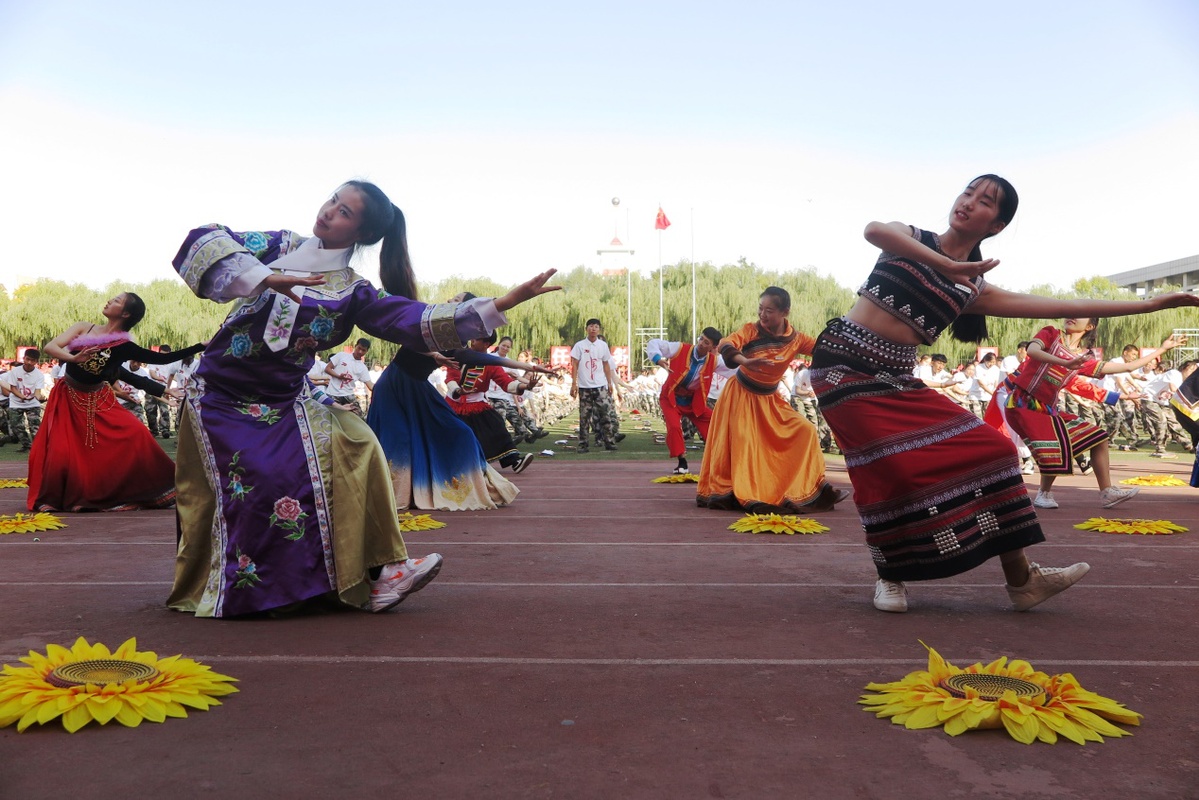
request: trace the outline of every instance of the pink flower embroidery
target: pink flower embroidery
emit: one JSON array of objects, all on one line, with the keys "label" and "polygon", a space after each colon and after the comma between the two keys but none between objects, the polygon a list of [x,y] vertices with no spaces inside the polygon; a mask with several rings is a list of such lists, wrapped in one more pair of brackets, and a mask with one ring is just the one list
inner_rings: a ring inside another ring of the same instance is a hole
[{"label": "pink flower embroidery", "polygon": [[274,515],[280,520],[286,522],[295,522],[300,516],[302,511],[300,503],[294,499],[287,496],[276,501],[274,505]]}]

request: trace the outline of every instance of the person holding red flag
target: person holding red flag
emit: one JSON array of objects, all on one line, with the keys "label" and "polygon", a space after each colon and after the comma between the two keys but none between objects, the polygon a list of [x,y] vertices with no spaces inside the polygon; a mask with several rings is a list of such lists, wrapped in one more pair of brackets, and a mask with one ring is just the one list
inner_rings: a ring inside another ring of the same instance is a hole
[{"label": "person holding red flag", "polygon": [[666,430],[666,443],[670,456],[678,459],[674,474],[685,474],[690,471],[686,460],[682,423],[682,417],[690,418],[706,442],[712,410],[705,403],[715,372],[729,377],[737,371],[728,367],[716,356],[716,347],[722,336],[714,327],[706,327],[694,344],[652,339],[646,345],[647,355],[654,364],[667,370],[669,374],[661,390],[659,403]]},{"label": "person holding red flag", "polygon": [[655,224],[655,229],[660,230],[666,230],[671,224],[671,223],[660,206],[657,212]]}]

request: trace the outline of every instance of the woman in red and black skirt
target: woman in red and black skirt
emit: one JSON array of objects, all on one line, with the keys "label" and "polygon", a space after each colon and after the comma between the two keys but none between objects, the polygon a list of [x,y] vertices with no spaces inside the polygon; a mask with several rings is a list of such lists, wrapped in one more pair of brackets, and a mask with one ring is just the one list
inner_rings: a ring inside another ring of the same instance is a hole
[{"label": "woman in red and black skirt", "polygon": [[981,257],[979,243],[1004,229],[1017,212],[1018,196],[1010,183],[996,175],[983,175],[971,181],[952,204],[948,230],[939,235],[897,222],[871,222],[865,229],[865,239],[883,251],[848,314],[830,322],[816,342],[811,374],[819,405],[843,452],[870,553],[879,574],[873,603],[880,611],[907,611],[906,581],[936,579],[962,573],[998,556],[1014,610],[1025,611],[1079,581],[1090,568],[1084,562],[1065,568],[1042,567],[1028,560],[1024,547],[1044,541],[1011,440],[947,398],[937,394],[912,374],[919,344],[930,345],[948,328],[959,340],[977,342],[986,337],[985,316],[1031,318],[1119,316],[1199,304],[1199,296],[1179,292],[1142,301],[1066,300],[1006,292],[981,277],[999,262]]},{"label": "woman in red and black skirt", "polygon": [[152,364],[165,364],[202,351],[202,345],[162,354],[137,346],[128,333],[145,314],[145,304],[138,295],[130,292],[113,297],[103,308],[104,324],[79,322],[47,344],[44,351],[66,365],[64,378],[56,384],[50,395],[42,423],[30,452],[28,508],[43,511],[112,511],[170,507],[175,503],[175,466],[143,423],[118,403],[110,384],[119,379],[157,396],[163,396],[167,387],[122,368],[124,361],[135,360]]}]

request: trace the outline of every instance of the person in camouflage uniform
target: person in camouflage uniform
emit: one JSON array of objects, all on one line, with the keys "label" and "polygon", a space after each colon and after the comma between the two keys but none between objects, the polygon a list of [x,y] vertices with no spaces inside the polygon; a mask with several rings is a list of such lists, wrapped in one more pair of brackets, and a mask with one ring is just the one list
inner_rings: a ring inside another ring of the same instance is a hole
[{"label": "person in camouflage uniform", "polygon": [[[514,438],[518,441],[523,440],[530,443],[549,434],[537,425],[519,403],[519,400],[494,383],[486,396],[492,408],[503,417],[512,430]],[[495,354],[507,358],[513,344],[511,337],[506,336],[501,338],[496,347]],[[517,377],[512,371],[507,371]]]},{"label": "person in camouflage uniform", "polygon": [[580,427],[578,452],[588,452],[590,431],[594,431],[598,443],[603,445],[605,450],[616,450],[615,438],[617,434],[614,422],[615,412],[613,401],[615,383],[610,351],[606,343],[599,338],[602,328],[600,321],[596,318],[590,318],[586,324],[587,337],[574,344],[571,354],[572,370],[571,397],[578,397]]}]

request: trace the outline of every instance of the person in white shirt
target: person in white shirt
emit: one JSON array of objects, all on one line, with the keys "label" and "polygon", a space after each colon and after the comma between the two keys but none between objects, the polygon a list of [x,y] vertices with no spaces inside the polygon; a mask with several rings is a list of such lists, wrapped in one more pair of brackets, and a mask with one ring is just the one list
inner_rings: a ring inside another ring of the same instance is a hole
[{"label": "person in white shirt", "polygon": [[7,376],[12,366],[0,361],[0,446],[11,442],[15,444],[18,440],[16,436],[10,435],[10,429],[8,416],[9,404],[9,399],[7,387]]},{"label": "person in white shirt", "polygon": [[[1137,437],[1135,427],[1137,412],[1137,401],[1130,399],[1121,399],[1115,405],[1105,406],[1105,423],[1114,444],[1115,437],[1123,435],[1127,443],[1117,448],[1123,451],[1135,451],[1137,447]],[[1137,390],[1126,373],[1103,376],[1102,385],[1106,390],[1123,394],[1134,394]],[[1125,363],[1137,359],[1140,354],[1140,347],[1134,344],[1124,346],[1121,356],[1110,360],[1114,363]]]},{"label": "person in white shirt", "polygon": [[1152,456],[1158,458],[1171,458],[1176,457],[1166,451],[1166,445],[1171,437],[1189,450],[1190,443],[1186,440],[1170,409],[1170,401],[1173,395],[1180,387],[1184,379],[1194,372],[1199,361],[1190,360],[1185,362],[1177,369],[1169,369],[1156,374],[1146,385],[1141,403],[1146,412],[1146,418],[1152,426],[1149,431],[1155,449]]},{"label": "person in white shirt", "polygon": [[[164,438],[170,438],[173,429],[172,420],[171,398],[166,394],[162,398],[147,394],[144,398],[144,407],[147,425],[153,436]],[[162,365],[147,365],[148,378],[169,388],[174,375],[181,368],[181,362],[177,361]],[[171,345],[160,343],[158,351],[162,353],[172,353]]]},{"label": "person in white shirt", "polygon": [[431,372],[427,379],[430,384],[444,397],[447,395],[448,391],[446,379],[446,367],[441,366]]},{"label": "person in white shirt", "polygon": [[[201,356],[193,355],[188,355],[179,362],[180,366],[173,376],[174,388],[182,392],[186,392],[192,376],[200,364],[200,360]],[[178,424],[179,420],[177,417],[177,424],[176,431],[178,431]],[[168,389],[173,388],[168,385]]]},{"label": "person in white shirt", "polygon": [[[712,382],[712,386],[707,396],[706,403],[710,409],[714,409],[728,379],[728,377],[718,374],[714,374]],[[733,375],[737,374],[735,369]]]},{"label": "person in white shirt", "polygon": [[[493,381],[485,395],[490,404],[505,420],[512,430],[515,441],[523,440],[528,443],[532,443],[538,439],[548,436],[548,432],[536,424],[523,407],[524,395],[516,395],[509,392],[497,382]],[[513,343],[512,337],[505,336],[500,338],[495,351],[496,355],[507,358]],[[522,378],[524,371],[516,369],[504,368],[507,373],[514,378]]]},{"label": "person in white shirt", "polygon": [[35,349],[27,349],[24,353],[21,364],[5,373],[2,390],[9,400],[8,414],[9,434],[21,443],[20,452],[30,451],[32,440],[37,434],[41,421],[42,403],[46,398],[46,381],[45,376],[38,367],[40,352]]},{"label": "person in white shirt", "polygon": [[1007,356],[1001,361],[1000,368],[1003,379],[1016,372],[1019,367],[1025,360],[1027,356],[1027,349],[1030,343],[1029,341],[1022,341],[1018,343],[1016,354]]},{"label": "person in white shirt", "polygon": [[928,381],[932,376],[931,357],[928,353],[919,355],[916,365],[913,370],[913,375],[918,378],[924,381]]},{"label": "person in white shirt", "polygon": [[833,440],[831,430],[821,414],[811,382],[810,373],[810,360],[801,359],[800,368],[796,371],[793,383],[793,391],[792,395],[793,403],[798,402],[797,410],[810,422],[817,428],[822,452],[829,453],[837,452],[837,448]]},{"label": "person in white shirt", "polygon": [[318,386],[327,386],[331,380],[330,376],[326,371],[327,362],[320,358],[319,353],[314,356],[314,363],[307,375],[308,379],[314,384]]},{"label": "person in white shirt", "polygon": [[1002,379],[1002,371],[999,365],[999,360],[995,353],[986,353],[978,364],[975,375],[978,382],[978,387],[982,395],[981,399],[984,410],[991,400]]},{"label": "person in white shirt", "polygon": [[953,382],[947,389],[947,394],[952,400],[982,419],[985,408],[985,393],[981,387],[977,374],[977,364],[969,363],[953,376]]},{"label": "person in white shirt", "polygon": [[360,338],[350,353],[340,352],[330,358],[325,370],[330,377],[327,393],[335,402],[354,406],[361,417],[365,418],[365,408],[355,394],[355,381],[361,381],[366,387],[368,392],[373,392],[374,385],[364,359],[371,346],[370,339]]},{"label": "person in white shirt", "polygon": [[578,397],[580,431],[577,452],[588,453],[590,432],[594,431],[597,442],[609,451],[616,451],[613,399],[615,384],[610,351],[606,342],[599,338],[603,327],[598,318],[590,318],[586,324],[587,337],[574,344],[571,353],[571,398]]},{"label": "person in white shirt", "polygon": [[931,355],[929,373],[927,377],[921,377],[925,384],[942,395],[947,395],[946,389],[953,383],[953,374],[947,370],[947,357],[943,354],[935,353]]},{"label": "person in white shirt", "polygon": [[[148,427],[148,422],[143,399],[144,392],[130,384],[123,381],[114,381],[113,386],[113,392],[118,399],[119,404],[130,412]],[[150,379],[150,373],[141,362],[131,360],[121,365],[132,374],[143,378]]]}]

